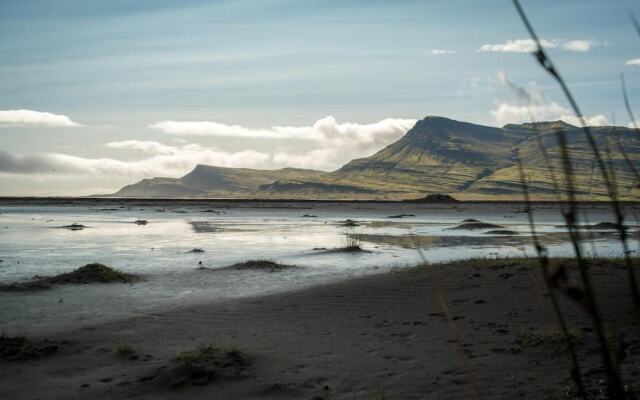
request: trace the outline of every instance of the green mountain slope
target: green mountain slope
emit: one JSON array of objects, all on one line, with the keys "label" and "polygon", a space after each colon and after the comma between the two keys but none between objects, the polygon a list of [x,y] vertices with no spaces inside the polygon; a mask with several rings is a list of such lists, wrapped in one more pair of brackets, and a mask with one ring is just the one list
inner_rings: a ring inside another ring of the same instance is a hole
[{"label": "green mountain slope", "polygon": [[[560,151],[555,133],[560,129],[566,133],[574,166],[577,193],[585,198],[599,198],[607,194],[583,130],[560,121],[506,126],[499,128],[477,125],[439,117],[427,117],[420,121],[399,140],[369,157],[353,160],[335,172],[324,172],[295,169],[286,169],[271,171],[200,166],[180,179],[160,178],[148,179],[124,188],[114,195],[130,197],[240,197],[267,198],[314,198],[401,199],[421,197],[433,193],[448,193],[460,198],[510,198],[521,199],[520,181],[516,163],[516,154],[520,154],[530,179],[529,185],[534,196],[554,200],[554,179],[560,187],[564,185],[560,168]],[[608,164],[614,166],[619,193],[623,196],[634,198],[639,194],[635,178],[620,150],[621,145],[631,160],[640,168],[640,134],[637,130],[620,127],[597,127],[592,130]],[[553,170],[548,170],[541,146],[547,151]]]},{"label": "green mountain slope", "polygon": [[257,190],[260,185],[269,184],[281,179],[303,180],[312,179],[326,173],[311,170],[288,168],[277,170],[262,170],[238,168],[230,168],[201,165],[197,165],[195,169],[181,178],[159,178],[145,179],[137,183],[126,186],[113,195],[119,197],[240,197],[248,195]]}]

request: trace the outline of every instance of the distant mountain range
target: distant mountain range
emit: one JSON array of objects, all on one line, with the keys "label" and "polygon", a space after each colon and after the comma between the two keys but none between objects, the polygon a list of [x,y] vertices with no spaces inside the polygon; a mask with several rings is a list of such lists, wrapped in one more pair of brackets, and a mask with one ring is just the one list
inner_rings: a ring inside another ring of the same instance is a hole
[{"label": "distant mountain range", "polygon": [[[605,195],[606,190],[583,132],[580,128],[559,121],[507,125],[501,128],[478,125],[441,117],[429,116],[421,120],[400,139],[369,157],[353,160],[334,172],[288,168],[277,170],[260,170],[199,165],[192,171],[181,178],[160,178],[146,179],[123,188],[112,196],[119,197],[199,197],[222,198],[343,199],[410,199],[436,193],[449,194],[459,199],[522,199],[521,186],[516,161],[516,153],[520,154],[530,179],[529,184],[533,196],[539,199],[555,199],[553,180],[564,185],[560,168],[560,151],[555,133],[559,128],[566,133],[574,165],[577,194],[583,198],[597,199]],[[620,146],[624,149],[629,159],[640,169],[640,131],[622,127],[592,127],[594,134],[608,164],[614,167],[620,195],[625,198],[639,198],[638,183],[623,156]],[[552,163],[554,173],[549,173],[540,145],[545,149]]]}]

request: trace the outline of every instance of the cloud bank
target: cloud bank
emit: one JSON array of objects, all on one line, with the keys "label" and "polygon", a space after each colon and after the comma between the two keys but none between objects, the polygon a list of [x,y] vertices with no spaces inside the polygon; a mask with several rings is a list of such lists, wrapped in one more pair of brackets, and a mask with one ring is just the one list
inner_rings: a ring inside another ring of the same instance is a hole
[{"label": "cloud bank", "polygon": [[255,129],[234,125],[227,125],[215,122],[186,122],[164,121],[152,125],[151,127],[173,135],[194,136],[204,135],[211,136],[252,138],[261,137],[280,139],[296,138],[309,140],[313,146],[310,151],[302,151],[288,146],[286,140],[274,150],[266,151],[249,150],[234,152],[225,151],[214,147],[207,147],[194,143],[167,144],[156,141],[128,140],[105,143],[105,147],[127,151],[139,156],[131,162],[110,158],[87,158],[55,153],[14,155],[0,149],[0,174],[26,175],[117,176],[138,179],[158,176],[179,177],[193,169],[197,164],[264,169],[290,167],[330,170],[336,169],[353,158],[367,156],[398,139],[416,123],[414,119],[385,119],[373,124],[339,123],[332,117],[325,117],[306,127],[274,127],[267,129]]},{"label": "cloud bank", "polygon": [[30,110],[0,110],[0,127],[77,127],[82,125],[73,121],[68,116],[64,115],[55,114],[47,112],[42,112]]},{"label": "cloud bank", "polygon": [[150,128],[159,130],[167,134],[187,136],[204,136],[254,138],[291,139],[303,139],[324,142],[346,141],[356,144],[365,144],[383,142],[387,142],[392,139],[400,136],[415,124],[416,120],[412,119],[400,119],[388,118],[372,124],[340,123],[332,116],[327,116],[316,121],[313,125],[300,127],[284,126],[276,126],[266,129],[258,129],[209,121],[160,121],[150,125]]},{"label": "cloud bank", "polygon": [[[490,112],[496,125],[501,126],[511,123],[522,123],[536,121],[544,121],[561,120],[575,126],[581,126],[580,120],[574,116],[571,110],[545,97],[538,86],[535,82],[530,82],[527,89],[512,82],[505,74],[501,73],[498,76],[498,81],[509,88],[513,98],[511,101],[502,101],[498,102],[495,109]],[[591,116],[585,116],[585,123],[590,126],[604,126],[609,125],[607,118],[601,114]]]},{"label": "cloud bank", "polygon": [[222,151],[193,144],[181,146],[169,146],[156,142],[126,141],[109,143],[110,147],[129,148],[137,146],[148,146],[151,152],[149,156],[135,161],[126,161],[109,158],[87,158],[56,153],[51,153],[16,155],[0,150],[0,173],[23,175],[92,176],[97,178],[102,177],[125,177],[138,178],[161,176],[178,177],[193,169],[198,163],[230,167],[264,167],[265,162],[269,160],[270,155],[250,150],[232,153]]},{"label": "cloud bank", "polygon": [[341,124],[331,115],[318,120],[311,126],[294,127],[290,126],[276,126],[265,129],[258,129],[209,121],[162,121],[151,124],[150,128],[159,130],[168,134],[184,136],[200,136],[281,139],[286,147],[286,139],[298,139],[310,141],[316,149],[304,154],[297,154],[291,151],[281,151],[274,154],[273,162],[277,165],[328,170],[335,169],[354,158],[367,156],[398,139],[416,123],[416,119],[406,119],[388,118],[372,124],[363,124],[347,122]]}]

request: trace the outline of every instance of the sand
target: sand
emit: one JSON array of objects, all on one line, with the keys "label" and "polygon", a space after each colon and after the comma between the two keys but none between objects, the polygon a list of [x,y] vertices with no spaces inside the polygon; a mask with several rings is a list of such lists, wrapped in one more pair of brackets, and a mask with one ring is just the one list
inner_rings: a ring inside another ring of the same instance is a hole
[{"label": "sand", "polygon": [[[524,263],[468,262],[373,275],[298,291],[209,304],[147,315],[55,334],[47,339],[63,343],[53,355],[21,362],[0,360],[0,398],[13,399],[382,399],[564,398],[571,386],[567,354],[554,340],[555,319],[537,266]],[[627,384],[640,382],[638,327],[634,325],[624,270],[617,266],[596,266],[592,271],[608,326],[626,334],[628,357],[620,364]],[[579,307],[565,299],[561,305],[579,342],[580,360],[590,388],[601,389],[598,355],[589,319]],[[207,379],[189,379],[203,371],[175,360],[176,354],[210,344],[247,356],[241,368],[230,362],[232,374],[219,372],[228,364],[218,362]],[[123,358],[114,351],[118,345],[126,350]]]}]

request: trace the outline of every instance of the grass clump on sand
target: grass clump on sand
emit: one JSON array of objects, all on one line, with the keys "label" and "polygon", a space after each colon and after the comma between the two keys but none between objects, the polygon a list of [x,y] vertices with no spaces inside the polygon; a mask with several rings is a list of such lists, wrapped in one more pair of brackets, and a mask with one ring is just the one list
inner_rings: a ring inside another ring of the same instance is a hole
[{"label": "grass clump on sand", "polygon": [[48,278],[42,278],[53,284],[75,284],[98,283],[130,283],[138,281],[139,277],[135,275],[122,272],[99,263],[90,263],[71,272],[62,274]]},{"label": "grass clump on sand", "polygon": [[53,285],[76,284],[103,283],[133,283],[140,280],[139,276],[122,272],[99,263],[90,263],[71,272],[65,273],[51,277],[43,277],[35,276],[31,281],[20,283],[14,283],[6,285],[0,285],[0,290],[9,291],[19,291],[38,290],[51,288]]},{"label": "grass clump on sand", "polygon": [[176,355],[175,360],[185,363],[199,363],[207,361],[214,358],[221,351],[218,347],[211,345],[205,345],[193,350],[181,352]]},{"label": "grass clump on sand", "polygon": [[21,335],[15,336],[11,336],[4,334],[0,334],[0,359],[11,361],[21,361],[43,357],[57,352],[59,348],[57,344],[46,340],[39,342],[27,339],[26,337]]},{"label": "grass clump on sand", "polygon": [[244,378],[244,373],[246,369],[252,365],[252,358],[235,346],[226,348],[221,348],[211,345],[205,345],[193,350],[178,353],[173,361],[178,364],[162,373],[170,375],[163,380],[167,378],[171,386],[176,387],[183,386],[188,384],[195,385],[204,385],[217,380],[227,379],[236,380]]},{"label": "grass clump on sand", "polygon": [[318,250],[322,250],[324,254],[329,253],[367,253],[371,252],[362,248],[362,234],[351,232],[347,232],[346,235],[343,246],[342,247],[329,249],[323,248],[318,248]]},{"label": "grass clump on sand", "polygon": [[119,344],[114,347],[113,351],[115,355],[119,358],[126,360],[134,360],[138,359],[138,352],[133,346],[126,344]]},{"label": "grass clump on sand", "polygon": [[295,265],[281,264],[270,260],[262,259],[256,260],[250,260],[234,264],[225,268],[225,269],[244,270],[262,270],[270,272],[276,272],[300,267]]},{"label": "grass clump on sand", "polygon": [[346,235],[346,242],[343,247],[336,250],[343,252],[361,252],[366,251],[362,247],[362,234],[352,232]]},{"label": "grass clump on sand", "polygon": [[544,346],[556,352],[567,352],[569,349],[569,341],[575,346],[583,343],[584,339],[580,334],[573,332],[569,332],[567,338],[559,328],[554,327],[552,328],[543,328],[524,331],[519,334],[516,340],[516,344],[523,348],[532,348],[542,346]]}]

